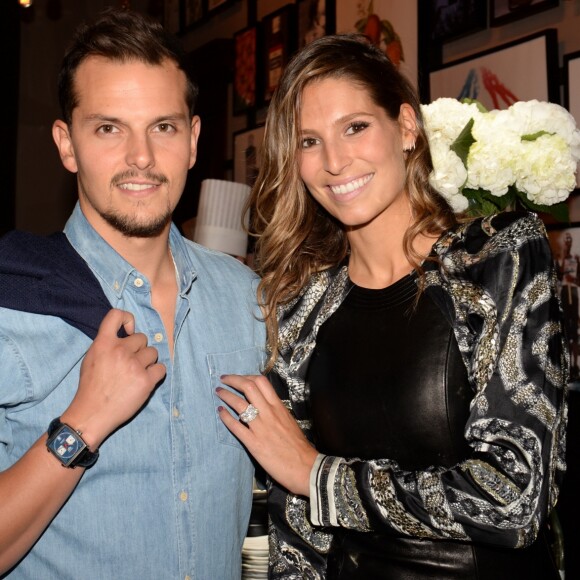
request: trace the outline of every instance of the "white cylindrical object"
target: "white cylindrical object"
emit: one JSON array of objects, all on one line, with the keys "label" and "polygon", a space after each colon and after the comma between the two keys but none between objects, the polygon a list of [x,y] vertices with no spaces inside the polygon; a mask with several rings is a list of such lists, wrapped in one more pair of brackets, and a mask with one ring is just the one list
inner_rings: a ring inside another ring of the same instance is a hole
[{"label": "white cylindrical object", "polygon": [[[250,187],[245,184],[222,180],[212,179],[206,179],[202,181],[194,237],[194,241],[209,248],[221,251],[236,256],[246,256],[248,239],[246,233],[242,227],[242,217],[243,207],[250,193]],[[244,225],[248,225],[249,217],[247,213],[244,217]]]}]

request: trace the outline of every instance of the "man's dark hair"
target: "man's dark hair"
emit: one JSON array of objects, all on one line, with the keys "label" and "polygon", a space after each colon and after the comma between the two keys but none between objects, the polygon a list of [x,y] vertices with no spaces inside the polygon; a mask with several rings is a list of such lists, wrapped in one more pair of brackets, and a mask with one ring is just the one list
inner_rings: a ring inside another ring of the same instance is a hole
[{"label": "man's dark hair", "polygon": [[141,13],[107,7],[93,22],[84,23],[78,27],[64,56],[58,78],[58,90],[59,102],[64,120],[70,127],[72,119],[72,112],[78,104],[78,97],[75,91],[74,78],[79,65],[89,56],[101,56],[111,60],[122,62],[134,60],[157,66],[165,59],[173,61],[186,74],[187,80],[185,100],[193,116],[199,88],[187,75],[185,67],[185,55],[177,38],[167,32],[158,21]]}]

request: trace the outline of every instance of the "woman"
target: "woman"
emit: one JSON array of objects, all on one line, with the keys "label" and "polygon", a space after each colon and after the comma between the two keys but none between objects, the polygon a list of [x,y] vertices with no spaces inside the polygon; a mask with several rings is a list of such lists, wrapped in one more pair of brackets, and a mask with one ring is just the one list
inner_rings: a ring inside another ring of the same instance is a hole
[{"label": "woman", "polygon": [[564,467],[564,438],[566,415],[567,350],[563,341],[553,262],[542,222],[532,213],[509,213],[460,223],[445,202],[428,184],[431,160],[416,93],[380,51],[355,35],[326,36],[307,45],[289,64],[269,108],[260,174],[251,196],[262,297],[268,327],[271,358],[270,382],[264,377],[224,376],[217,394],[239,415],[240,422],[223,406],[219,416],[269,474],[270,570],[272,578],[413,578],[546,579],[559,577],[543,533],[547,516],[555,504]]}]

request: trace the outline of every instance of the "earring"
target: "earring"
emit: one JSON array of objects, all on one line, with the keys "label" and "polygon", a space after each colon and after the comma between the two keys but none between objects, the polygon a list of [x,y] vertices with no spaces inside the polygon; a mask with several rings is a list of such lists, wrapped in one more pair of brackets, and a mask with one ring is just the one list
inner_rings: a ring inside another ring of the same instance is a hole
[{"label": "earring", "polygon": [[413,141],[413,142],[409,144],[404,146],[403,151],[406,152],[411,152],[415,150],[415,141]]}]

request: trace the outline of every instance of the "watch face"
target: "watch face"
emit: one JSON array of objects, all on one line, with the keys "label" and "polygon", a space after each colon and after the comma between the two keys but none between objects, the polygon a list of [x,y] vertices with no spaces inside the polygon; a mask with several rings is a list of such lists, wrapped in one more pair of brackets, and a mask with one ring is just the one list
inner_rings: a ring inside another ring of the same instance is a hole
[{"label": "watch face", "polygon": [[85,447],[85,444],[75,432],[66,425],[63,425],[54,435],[52,439],[49,443],[50,450],[67,466]]}]

